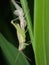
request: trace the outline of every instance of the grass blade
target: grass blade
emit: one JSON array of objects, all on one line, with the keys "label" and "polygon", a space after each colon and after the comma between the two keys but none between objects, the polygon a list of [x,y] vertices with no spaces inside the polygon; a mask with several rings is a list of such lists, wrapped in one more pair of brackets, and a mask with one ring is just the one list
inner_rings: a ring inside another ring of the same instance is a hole
[{"label": "grass blade", "polygon": [[48,4],[49,0],[35,0],[34,3],[35,1],[34,6],[34,47],[35,53],[36,65],[49,65],[49,39],[48,41],[49,37],[49,5],[48,7],[49,3]]}]

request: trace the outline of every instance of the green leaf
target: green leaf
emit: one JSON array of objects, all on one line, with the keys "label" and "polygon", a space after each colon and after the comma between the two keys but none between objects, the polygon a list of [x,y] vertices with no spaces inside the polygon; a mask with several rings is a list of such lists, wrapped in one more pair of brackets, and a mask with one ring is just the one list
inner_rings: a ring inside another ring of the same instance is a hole
[{"label": "green leaf", "polygon": [[[12,45],[11,43],[6,40],[4,36],[0,33],[0,46],[3,52],[10,64],[11,65],[29,65],[28,61],[26,59],[24,54],[19,52],[18,52],[17,48]],[[19,53],[19,57],[18,55]],[[17,61],[16,59],[17,57]]]},{"label": "green leaf", "polygon": [[35,0],[34,3],[34,49],[35,53],[36,65],[49,65],[49,0]]}]

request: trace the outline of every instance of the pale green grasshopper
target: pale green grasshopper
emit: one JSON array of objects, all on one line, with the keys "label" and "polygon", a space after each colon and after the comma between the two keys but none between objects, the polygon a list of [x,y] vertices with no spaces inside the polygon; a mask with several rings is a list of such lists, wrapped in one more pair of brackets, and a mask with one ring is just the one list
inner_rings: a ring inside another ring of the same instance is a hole
[{"label": "pale green grasshopper", "polygon": [[[27,45],[30,45],[24,42],[26,42],[26,36],[25,32],[26,34],[25,29],[26,25],[26,21],[24,17],[24,13],[22,8],[14,1],[16,0],[11,0],[16,9],[14,12],[15,15],[18,16],[18,17],[20,21],[20,25],[17,23],[12,22],[16,20],[12,20],[11,23],[15,28],[17,31],[17,35],[19,43],[19,45],[18,50],[21,51],[25,49]],[[27,58],[30,60],[28,57]]]}]

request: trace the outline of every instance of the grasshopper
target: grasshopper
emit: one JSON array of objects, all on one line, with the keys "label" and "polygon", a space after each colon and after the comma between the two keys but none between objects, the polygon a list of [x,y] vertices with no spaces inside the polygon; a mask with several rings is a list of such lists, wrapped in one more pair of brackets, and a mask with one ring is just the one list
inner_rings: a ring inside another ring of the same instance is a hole
[{"label": "grasshopper", "polygon": [[[18,16],[18,17],[20,21],[20,25],[17,23],[12,22],[16,20],[16,19],[11,21],[11,23],[15,28],[17,31],[17,36],[19,41],[19,45],[18,50],[21,51],[25,49],[27,45],[30,45],[26,43],[25,44],[26,39],[26,35],[25,32],[26,34],[25,29],[26,25],[26,21],[24,17],[24,13],[22,8],[14,1],[16,0],[11,0],[11,1],[15,7],[16,9],[14,12],[15,15]],[[26,57],[30,60],[27,56]]]}]

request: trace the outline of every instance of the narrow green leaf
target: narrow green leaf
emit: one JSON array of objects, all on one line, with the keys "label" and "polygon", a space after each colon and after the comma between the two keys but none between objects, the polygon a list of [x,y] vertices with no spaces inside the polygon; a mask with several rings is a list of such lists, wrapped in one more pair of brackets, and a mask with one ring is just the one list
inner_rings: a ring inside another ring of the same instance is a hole
[{"label": "narrow green leaf", "polygon": [[49,0],[35,0],[34,3],[34,49],[35,53],[36,65],[49,65]]}]

